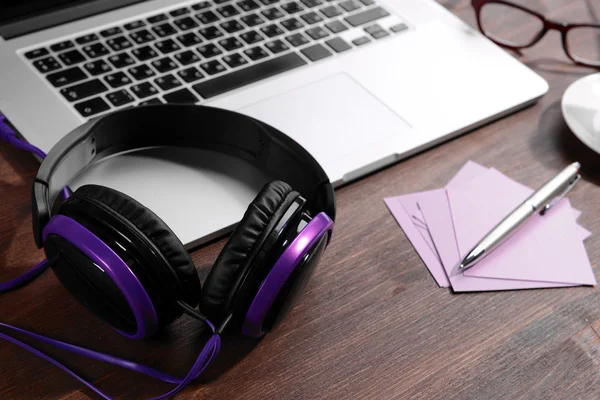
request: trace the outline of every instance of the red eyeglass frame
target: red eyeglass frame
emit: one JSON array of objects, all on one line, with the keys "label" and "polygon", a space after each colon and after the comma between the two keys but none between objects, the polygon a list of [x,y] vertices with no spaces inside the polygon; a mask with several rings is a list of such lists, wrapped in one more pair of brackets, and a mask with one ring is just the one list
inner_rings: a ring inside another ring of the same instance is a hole
[{"label": "red eyeglass frame", "polygon": [[[576,64],[588,67],[600,68],[600,62],[596,63],[591,63],[583,61],[570,53],[567,38],[567,34],[571,29],[583,27],[600,28],[600,24],[588,23],[569,23],[554,21],[547,18],[543,15],[535,11],[509,1],[501,0],[472,0],[472,5],[475,11],[478,26],[480,31],[487,37],[499,46],[513,50],[518,50],[531,47],[535,44],[550,30],[556,30],[560,32],[564,51],[567,56]],[[529,43],[520,46],[516,46],[501,42],[486,34],[481,22],[481,11],[484,5],[493,3],[502,4],[518,9],[538,18],[543,24],[543,28]]]}]

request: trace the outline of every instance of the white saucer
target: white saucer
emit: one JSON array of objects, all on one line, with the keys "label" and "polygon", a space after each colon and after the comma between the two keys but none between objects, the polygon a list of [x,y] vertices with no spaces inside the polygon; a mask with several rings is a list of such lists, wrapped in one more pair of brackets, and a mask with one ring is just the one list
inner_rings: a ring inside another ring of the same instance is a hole
[{"label": "white saucer", "polygon": [[570,85],[563,94],[561,105],[563,115],[568,126],[581,141],[593,150],[600,154],[600,73],[596,73],[579,79]]}]

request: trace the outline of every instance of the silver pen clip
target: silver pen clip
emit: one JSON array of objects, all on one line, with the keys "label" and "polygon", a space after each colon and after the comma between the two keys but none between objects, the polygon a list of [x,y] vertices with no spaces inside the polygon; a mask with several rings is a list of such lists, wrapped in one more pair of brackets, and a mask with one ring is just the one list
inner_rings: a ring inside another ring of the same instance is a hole
[{"label": "silver pen clip", "polygon": [[544,206],[540,212],[540,215],[543,215],[563,198],[566,196],[566,195],[575,185],[581,178],[581,174],[578,174],[574,179],[573,181],[569,183],[565,189],[558,195],[548,204]]}]

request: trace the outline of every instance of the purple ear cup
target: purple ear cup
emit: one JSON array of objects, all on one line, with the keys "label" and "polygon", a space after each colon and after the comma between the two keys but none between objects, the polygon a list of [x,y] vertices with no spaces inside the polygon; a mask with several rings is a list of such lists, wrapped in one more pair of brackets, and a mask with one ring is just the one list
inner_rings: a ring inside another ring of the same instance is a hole
[{"label": "purple ear cup", "polygon": [[[59,253],[54,257],[50,257],[51,263],[69,264],[66,272],[54,270],[61,281],[74,296],[79,298],[89,308],[98,315],[100,305],[85,300],[95,289],[102,290],[95,285],[88,288],[87,293],[78,294],[78,290],[82,290],[81,285],[92,280],[81,275],[92,273],[109,283],[110,287],[114,287],[118,291],[118,295],[123,297],[131,312],[135,325],[131,331],[125,330],[120,326],[110,325],[125,336],[132,339],[142,339],[154,333],[158,324],[157,316],[150,298],[138,279],[124,261],[108,246],[93,233],[71,218],[61,215],[55,215],[43,230],[44,247],[50,252]],[[83,273],[81,269],[88,266],[93,272]],[[55,245],[58,249],[48,250]],[[75,277],[81,279],[74,282]],[[58,267],[53,265],[53,269]]]},{"label": "purple ear cup", "polygon": [[326,214],[321,212],[312,219],[293,240],[274,264],[271,270],[261,285],[247,312],[242,327],[242,333],[247,336],[254,337],[262,337],[274,324],[274,320],[279,320],[290,306],[296,294],[306,282],[312,273],[329,240],[333,229],[333,222]]}]

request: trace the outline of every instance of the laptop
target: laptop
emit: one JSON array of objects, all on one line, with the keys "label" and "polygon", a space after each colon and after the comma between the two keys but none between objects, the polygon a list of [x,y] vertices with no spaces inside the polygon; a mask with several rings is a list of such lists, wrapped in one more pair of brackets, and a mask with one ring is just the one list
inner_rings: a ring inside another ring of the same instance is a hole
[{"label": "laptop", "polygon": [[[127,107],[155,103],[194,103],[234,110],[260,119],[282,130],[306,148],[319,161],[337,187],[535,102],[549,90],[542,78],[432,0],[3,0],[0,4],[0,109],[25,139],[47,151],[65,134],[90,118]],[[130,194],[158,214],[189,249],[231,231],[259,189],[269,178],[250,165],[224,155],[180,149],[151,149],[114,157],[90,167],[73,182],[73,189],[84,183],[102,184]]]}]

